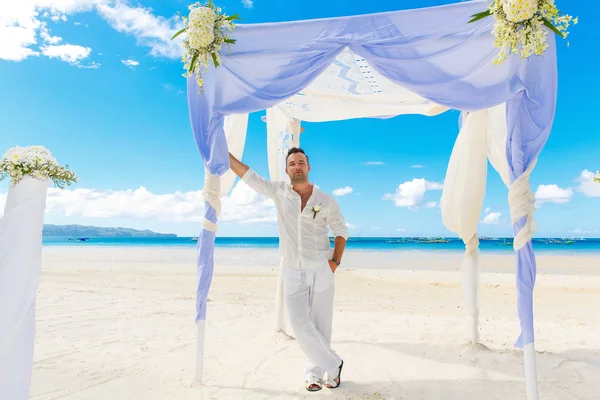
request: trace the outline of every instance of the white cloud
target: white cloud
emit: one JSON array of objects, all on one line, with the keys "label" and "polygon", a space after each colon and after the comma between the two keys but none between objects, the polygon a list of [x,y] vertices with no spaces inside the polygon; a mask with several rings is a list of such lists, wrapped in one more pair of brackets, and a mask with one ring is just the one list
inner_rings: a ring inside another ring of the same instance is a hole
[{"label": "white cloud", "polygon": [[579,184],[577,190],[581,192],[585,195],[589,197],[600,197],[600,183],[594,181],[594,173],[586,169],[586,170],[582,171],[580,175],[576,180]]},{"label": "white cloud", "polygon": [[[164,194],[155,194],[142,187],[134,190],[130,189],[117,191],[79,188],[71,190],[67,189],[63,190],[50,188],[48,192],[46,210],[47,214],[71,217],[104,218],[126,218],[181,222],[186,221],[199,222],[203,221],[204,199],[201,191],[179,192]],[[241,223],[273,223],[277,222],[275,204],[270,200],[258,194],[241,181],[234,188],[229,196],[222,199],[222,212],[218,222]],[[0,213],[3,213],[4,204],[6,200],[6,193],[0,193]]]},{"label": "white cloud", "polygon": [[535,193],[535,199],[538,204],[542,204],[547,202],[552,203],[561,204],[568,203],[571,199],[573,195],[573,191],[571,188],[563,189],[554,184],[549,185],[539,185]]},{"label": "white cloud", "polygon": [[168,84],[162,84],[163,87],[168,91],[172,91],[176,93],[177,95],[181,95],[184,94],[184,91],[172,85],[167,83]]},{"label": "white cloud", "polygon": [[66,15],[62,14],[64,15],[54,15],[50,17],[51,20],[55,22],[61,21],[66,22],[67,20],[67,19]]},{"label": "white cloud", "polygon": [[400,228],[395,230],[398,232],[402,232],[401,233],[407,232],[407,229],[404,228]]},{"label": "white cloud", "polygon": [[365,165],[385,165],[384,162],[380,161],[367,161],[369,162],[364,162]]},{"label": "white cloud", "polygon": [[131,7],[125,2],[116,2],[112,0],[29,0],[27,1],[0,1],[0,8],[0,59],[20,61],[40,53],[31,46],[38,44],[37,37],[38,33],[44,42],[55,45],[60,41],[58,37],[52,37],[46,29],[44,20],[51,20],[58,23],[67,21],[67,15],[86,11],[97,10],[115,30],[135,36],[139,44],[150,47],[152,55],[160,57],[179,58],[182,50],[181,41],[171,41],[172,36],[182,24],[176,17],[168,18],[153,15],[152,10],[141,7]]},{"label": "white cloud", "polygon": [[133,35],[137,39],[138,44],[150,47],[152,56],[175,58],[180,58],[182,49],[180,40],[171,41],[171,37],[180,27],[181,22],[175,17],[169,19],[162,17],[153,15],[150,9],[139,7],[130,7],[124,3],[118,3],[112,7],[105,4],[101,4],[97,6],[99,12],[111,25],[115,29],[120,32]]},{"label": "white cloud", "polygon": [[494,225],[498,225],[500,222],[500,218],[503,214],[499,212],[489,212],[490,208],[487,208],[485,212],[486,214],[481,222],[483,224]]},{"label": "white cloud", "polygon": [[97,62],[92,62],[91,64],[87,65],[78,64],[77,66],[80,68],[91,69],[96,69],[100,68],[101,64]]},{"label": "white cloud", "polygon": [[244,6],[244,7],[249,8],[253,8],[253,2],[254,4],[253,0],[242,0],[242,2]]},{"label": "white cloud", "polygon": [[416,165],[412,165],[411,168],[418,169],[424,168],[424,165],[414,164]]},{"label": "white cloud", "polygon": [[[385,194],[383,198],[385,200],[394,200],[397,207],[407,207],[412,208],[422,206],[425,200],[425,192],[433,190],[443,190],[443,184],[428,181],[423,178],[416,178],[411,181],[405,182],[399,185],[395,194]],[[436,206],[436,202],[427,202],[424,207],[431,208]]]},{"label": "white cloud", "polygon": [[42,54],[48,57],[53,58],[57,58],[61,60],[69,63],[73,65],[77,65],[83,60],[89,56],[92,48],[76,45],[66,44],[64,45],[56,45],[44,46],[41,48]]},{"label": "white cloud", "polygon": [[20,61],[28,57],[40,54],[28,47],[36,42],[36,33],[41,24],[36,17],[35,6],[20,1],[12,2],[3,0],[0,4],[0,39],[0,59],[15,61]]},{"label": "white cloud", "polygon": [[355,229],[359,226],[350,223],[346,223],[346,226],[350,229]]},{"label": "white cloud", "polygon": [[44,21],[41,25],[40,31],[40,35],[44,42],[52,45],[56,45],[62,41],[62,38],[57,36],[51,36],[49,31],[45,22]]},{"label": "white cloud", "polygon": [[484,213],[486,213],[486,214],[490,212],[491,210],[491,208],[490,207],[486,207]]},{"label": "white cloud", "polygon": [[[39,33],[41,38],[51,44],[56,44],[58,39],[48,40],[49,34],[41,18],[47,18],[58,21],[66,21],[66,14],[90,10],[94,5],[106,0],[31,0],[27,1],[0,1],[0,8],[0,50],[0,59],[15,61],[20,61],[32,56],[36,56],[40,53],[30,47],[38,43],[36,37]],[[43,29],[47,35],[45,37]]]},{"label": "white cloud", "polygon": [[353,192],[353,188],[348,186],[346,186],[342,188],[337,188],[333,190],[333,195],[336,196],[344,196],[352,193]]},{"label": "white cloud", "polygon": [[139,62],[131,59],[126,59],[128,60],[121,60],[122,63],[127,66],[131,68],[132,68],[139,65]]}]

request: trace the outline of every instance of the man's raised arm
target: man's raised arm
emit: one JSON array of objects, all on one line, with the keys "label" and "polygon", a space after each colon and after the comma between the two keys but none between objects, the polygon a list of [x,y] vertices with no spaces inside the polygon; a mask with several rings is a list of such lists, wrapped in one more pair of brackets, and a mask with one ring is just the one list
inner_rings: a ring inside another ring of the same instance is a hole
[{"label": "man's raised arm", "polygon": [[265,196],[273,199],[277,189],[278,183],[270,181],[261,177],[247,166],[229,153],[230,163],[230,169],[238,176],[250,187],[259,193]]},{"label": "man's raised arm", "polygon": [[249,167],[240,161],[236,158],[230,153],[229,154],[230,163],[230,167],[234,172],[235,174],[241,178],[248,171]]}]

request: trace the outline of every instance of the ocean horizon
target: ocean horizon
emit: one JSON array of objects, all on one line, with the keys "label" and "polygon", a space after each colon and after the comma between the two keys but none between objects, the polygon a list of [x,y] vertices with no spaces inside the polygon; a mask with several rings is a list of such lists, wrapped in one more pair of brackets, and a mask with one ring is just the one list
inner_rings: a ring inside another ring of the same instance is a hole
[{"label": "ocean horizon", "polygon": [[[460,238],[389,237],[349,237],[346,248],[350,250],[377,251],[435,251],[464,252],[464,245]],[[125,246],[152,247],[195,247],[197,243],[196,237],[97,237],[83,238],[53,237],[43,237],[43,246],[114,246],[121,247]],[[532,242],[536,252],[555,252],[600,253],[600,238],[533,238]],[[217,237],[214,245],[218,248],[246,248],[250,249],[263,248],[277,249],[279,245],[279,237]],[[480,238],[480,247],[481,251],[496,252],[513,252],[512,238]]]}]

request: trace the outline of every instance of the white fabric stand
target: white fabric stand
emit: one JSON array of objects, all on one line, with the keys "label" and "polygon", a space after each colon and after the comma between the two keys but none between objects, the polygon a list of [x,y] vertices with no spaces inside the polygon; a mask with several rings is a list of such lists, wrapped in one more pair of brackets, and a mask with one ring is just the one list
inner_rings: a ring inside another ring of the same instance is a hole
[{"label": "white fabric stand", "polygon": [[9,190],[3,217],[0,221],[0,400],[28,400],[32,369],[35,332],[35,316],[36,300],[41,266],[42,244],[42,234],[47,191],[49,186],[49,181],[41,181],[26,176],[19,184]]}]

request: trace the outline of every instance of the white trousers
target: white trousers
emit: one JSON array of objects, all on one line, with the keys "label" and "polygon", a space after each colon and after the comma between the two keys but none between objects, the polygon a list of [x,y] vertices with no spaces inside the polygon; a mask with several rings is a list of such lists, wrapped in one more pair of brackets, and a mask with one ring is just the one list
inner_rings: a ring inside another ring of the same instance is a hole
[{"label": "white trousers", "polygon": [[341,357],[330,347],[332,330],[333,304],[335,290],[333,274],[327,262],[323,267],[312,269],[298,269],[290,267],[285,267],[283,273],[285,303],[287,308],[290,321],[298,344],[307,357],[305,368],[305,379],[314,376],[320,379],[324,379],[325,371],[330,376],[336,377],[341,363]]}]

